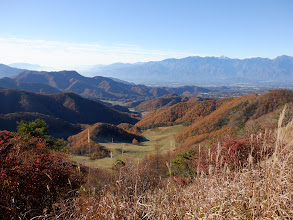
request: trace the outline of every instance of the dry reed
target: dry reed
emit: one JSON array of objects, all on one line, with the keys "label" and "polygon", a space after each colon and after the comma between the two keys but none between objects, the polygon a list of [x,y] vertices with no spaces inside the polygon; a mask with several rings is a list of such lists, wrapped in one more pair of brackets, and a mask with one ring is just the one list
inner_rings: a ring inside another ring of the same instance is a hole
[{"label": "dry reed", "polygon": [[[212,172],[213,168],[210,166],[210,174],[201,173],[192,183],[184,187],[176,183],[174,177],[163,180],[164,187],[158,188],[146,188],[137,192],[137,187],[148,186],[149,182],[146,180],[146,176],[151,174],[144,169],[136,167],[132,167],[124,168],[124,175],[119,174],[119,191],[105,187],[103,192],[98,196],[89,196],[82,195],[69,203],[65,203],[59,204],[59,215],[52,216],[52,218],[83,219],[191,219],[293,219],[293,177],[292,173],[293,167],[292,133],[293,129],[293,121],[284,127],[281,127],[285,112],[285,108],[280,117],[278,128],[275,132],[271,132],[267,131],[251,138],[257,141],[261,139],[263,140],[262,152],[266,158],[261,161],[257,161],[253,160],[252,155],[248,158],[249,162],[247,166],[237,170],[230,170],[226,164],[222,164],[216,172]],[[217,163],[221,160],[220,155],[221,147],[219,144],[216,156]],[[270,148],[273,156],[263,153],[268,151]],[[133,196],[133,190],[135,190],[135,196]]]}]

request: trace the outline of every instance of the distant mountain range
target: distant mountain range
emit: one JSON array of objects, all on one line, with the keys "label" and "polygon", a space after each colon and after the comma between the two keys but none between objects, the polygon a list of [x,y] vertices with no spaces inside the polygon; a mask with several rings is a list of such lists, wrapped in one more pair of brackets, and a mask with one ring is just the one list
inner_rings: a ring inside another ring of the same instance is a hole
[{"label": "distant mountain range", "polygon": [[143,85],[138,85],[126,82],[118,79],[99,76],[91,77],[86,77],[81,75],[75,71],[70,71],[50,72],[40,71],[18,70],[17,75],[8,77],[0,78],[0,87],[8,88],[21,89],[28,91],[40,93],[54,93],[62,91],[67,92],[73,92],[83,96],[84,97],[97,100],[103,99],[114,100],[142,100],[154,98],[171,93],[175,93],[179,95],[185,92],[193,94],[197,94],[201,92],[207,92],[210,90],[194,86],[174,88],[160,87],[150,87]]},{"label": "distant mountain range", "polygon": [[[226,57],[188,57],[180,59],[167,59],[162,61],[142,62],[132,64],[126,63],[116,63],[109,65],[98,65],[81,69],[79,71],[81,74],[93,77],[98,76],[108,77],[117,82],[121,82],[125,84],[132,84],[128,82],[143,84],[154,84],[192,85],[213,84],[246,83],[287,82],[293,82],[293,57],[283,55],[274,59],[262,58],[233,59]],[[41,71],[44,67],[35,64],[19,63],[7,65],[0,64],[0,77],[9,77],[19,73],[25,69],[36,70]]]},{"label": "distant mountain range", "polygon": [[276,82],[293,82],[293,57],[283,55],[273,59],[263,58],[233,59],[225,57],[188,57],[181,59],[168,59],[161,61],[130,64],[126,64],[118,63],[106,66],[100,65],[93,67],[81,74],[97,75],[101,75],[109,77],[115,77],[124,80],[133,82],[146,84],[151,83],[170,83],[175,84],[175,83],[187,85],[214,84],[243,83],[255,83],[271,81]]},{"label": "distant mountain range", "polygon": [[[90,77],[86,77],[74,71],[61,71],[57,72],[33,71],[14,68],[1,64],[0,65],[0,87],[9,88],[22,89],[28,91],[41,93],[72,92],[76,93],[90,99],[99,100],[103,99],[112,100],[128,101],[153,99],[167,94],[174,93],[178,95],[191,96],[210,92],[211,90],[192,85],[230,85],[239,83],[259,85],[284,85],[291,88],[293,84],[293,57],[285,56],[280,56],[274,59],[262,58],[238,59],[232,59],[224,57],[189,57],[181,59],[167,59],[162,61],[130,64],[117,63],[110,65],[99,65],[90,69],[87,74],[96,76]],[[175,86],[181,86],[176,88],[152,86],[147,86],[140,84],[129,83],[128,81],[159,85],[165,84]],[[1,78],[2,77],[11,77],[9,78]]]},{"label": "distant mountain range", "polygon": [[11,63],[13,64],[9,64],[8,66],[20,69],[33,70],[41,71],[42,70],[49,69],[42,66],[36,64],[22,63]]},{"label": "distant mountain range", "polygon": [[19,73],[24,70],[22,69],[15,68],[2,64],[0,64],[0,78],[3,77],[9,77]]}]

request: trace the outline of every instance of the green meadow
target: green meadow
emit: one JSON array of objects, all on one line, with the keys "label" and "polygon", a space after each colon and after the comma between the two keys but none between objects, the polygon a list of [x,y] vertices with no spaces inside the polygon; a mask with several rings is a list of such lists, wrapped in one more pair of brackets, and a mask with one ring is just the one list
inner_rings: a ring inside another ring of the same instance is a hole
[{"label": "green meadow", "polygon": [[142,159],[148,155],[153,154],[158,150],[161,153],[165,153],[176,148],[176,144],[174,139],[174,135],[183,129],[185,127],[182,125],[178,125],[174,126],[164,127],[159,127],[146,130],[141,133],[146,140],[139,143],[139,145],[134,145],[130,143],[115,143],[115,139],[113,143],[99,143],[104,146],[112,152],[112,157],[101,158],[103,159],[90,160],[88,156],[72,156],[72,160],[73,160],[79,163],[84,164],[91,167],[102,168],[111,168],[117,159],[124,160],[137,160]]}]

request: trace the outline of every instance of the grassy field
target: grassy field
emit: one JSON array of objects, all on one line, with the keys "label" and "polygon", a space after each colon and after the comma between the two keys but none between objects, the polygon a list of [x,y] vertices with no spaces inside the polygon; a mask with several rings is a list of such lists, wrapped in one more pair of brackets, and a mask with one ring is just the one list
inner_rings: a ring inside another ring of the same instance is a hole
[{"label": "grassy field", "polygon": [[171,150],[176,147],[175,142],[173,135],[182,130],[185,127],[181,125],[175,125],[177,126],[162,127],[145,130],[142,134],[147,140],[140,143],[140,145],[135,145],[127,143],[99,143],[104,146],[112,152],[113,158],[104,158],[95,160],[91,160],[85,156],[73,156],[71,160],[77,161],[76,162],[84,164],[88,166],[102,168],[111,168],[117,159],[125,160],[126,159],[142,159],[146,156],[150,154],[155,153],[155,149],[158,148],[161,153],[167,152],[167,151]]}]

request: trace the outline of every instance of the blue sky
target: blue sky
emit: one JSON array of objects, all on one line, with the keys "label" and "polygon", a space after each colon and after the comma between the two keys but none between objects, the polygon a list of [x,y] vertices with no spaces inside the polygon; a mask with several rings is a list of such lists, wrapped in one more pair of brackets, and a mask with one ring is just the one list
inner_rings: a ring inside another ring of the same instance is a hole
[{"label": "blue sky", "polygon": [[160,60],[173,57],[178,58],[195,55],[202,56],[226,56],[234,58],[261,57],[275,58],[280,55],[286,55],[293,56],[293,0],[204,0],[200,1],[194,0],[107,0],[103,1],[77,0],[0,0],[0,63],[25,62],[61,68],[73,67],[79,65],[108,64],[116,62],[135,62],[155,60]]}]

